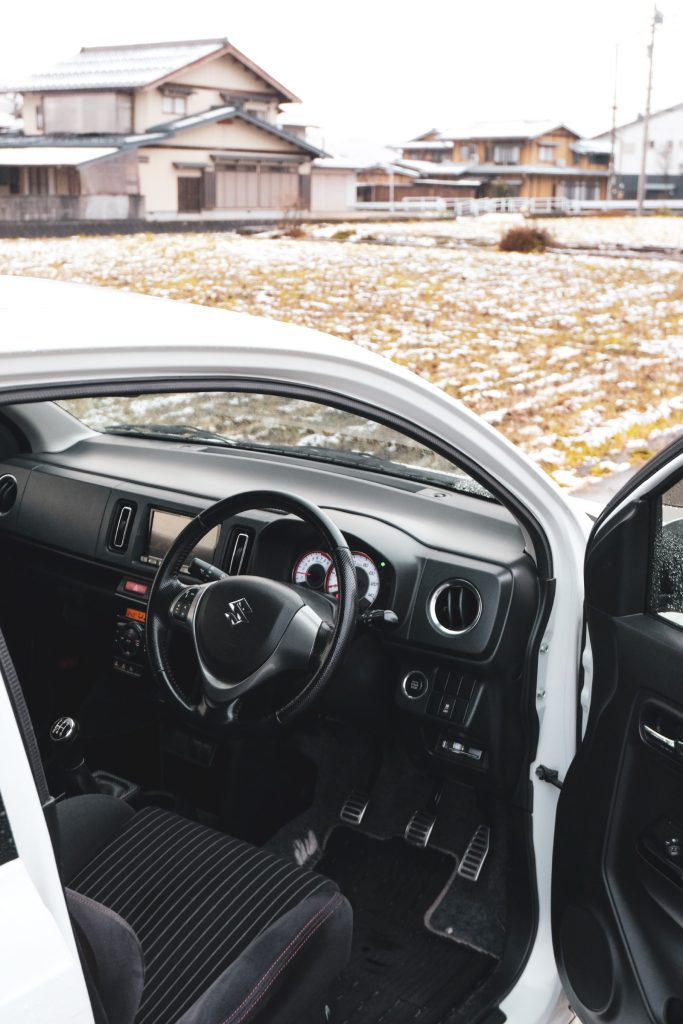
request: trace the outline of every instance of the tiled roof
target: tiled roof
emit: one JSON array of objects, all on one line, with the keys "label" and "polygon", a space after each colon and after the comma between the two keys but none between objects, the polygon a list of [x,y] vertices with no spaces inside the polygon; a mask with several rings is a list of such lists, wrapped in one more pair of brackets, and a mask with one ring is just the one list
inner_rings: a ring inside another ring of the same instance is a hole
[{"label": "tiled roof", "polygon": [[201,125],[234,118],[240,119],[287,142],[313,157],[326,157],[325,153],[305,140],[233,106],[225,106],[211,109],[198,114],[186,116],[157,126],[144,133],[124,135],[98,134],[90,135],[70,134],[23,135],[16,133],[0,134],[0,164],[3,150],[8,147],[15,147],[26,151],[54,147],[60,147],[64,149],[82,148],[113,147],[111,152],[155,144],[174,138],[178,134]]},{"label": "tiled roof", "polygon": [[45,71],[36,73],[25,80],[0,85],[0,92],[36,92],[142,88],[163,80],[187,67],[213,55],[225,54],[231,56],[274,90],[285,102],[299,102],[298,97],[280,83],[224,38],[172,42],[83,48],[80,52]]},{"label": "tiled roof", "polygon": [[565,128],[573,134],[578,135],[561,122],[544,119],[542,120],[522,120],[479,122],[468,125],[464,125],[459,129],[439,133],[443,139],[454,140],[498,139],[521,140],[532,139],[558,128]]},{"label": "tiled roof", "polygon": [[84,48],[77,54],[57,64],[48,70],[34,74],[24,81],[12,83],[5,88],[20,92],[117,88],[136,88],[148,85],[226,47],[227,39],[214,39],[160,44]]}]

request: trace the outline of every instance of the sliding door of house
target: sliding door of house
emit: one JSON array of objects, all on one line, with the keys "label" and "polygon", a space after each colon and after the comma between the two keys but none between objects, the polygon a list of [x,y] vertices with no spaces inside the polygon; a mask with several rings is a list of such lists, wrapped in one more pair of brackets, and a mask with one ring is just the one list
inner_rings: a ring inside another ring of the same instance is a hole
[{"label": "sliding door of house", "polygon": [[281,209],[295,205],[298,199],[298,175],[296,166],[238,163],[231,165],[218,165],[216,171],[216,207],[226,209],[244,208]]}]

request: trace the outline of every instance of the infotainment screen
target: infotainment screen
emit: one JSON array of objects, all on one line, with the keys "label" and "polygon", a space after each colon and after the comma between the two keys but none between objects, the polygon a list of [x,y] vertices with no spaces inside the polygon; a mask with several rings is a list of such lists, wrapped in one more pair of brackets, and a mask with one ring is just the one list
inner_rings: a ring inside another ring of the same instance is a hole
[{"label": "infotainment screen", "polygon": [[[192,517],[177,513],[153,508],[150,512],[149,530],[146,550],[140,555],[141,561],[153,565],[159,565],[172,543],[185,526],[190,523]],[[213,560],[218,540],[219,528],[215,527],[202,539],[191,553],[188,559],[188,563],[181,568],[186,569],[193,558],[197,557],[209,562]]]}]

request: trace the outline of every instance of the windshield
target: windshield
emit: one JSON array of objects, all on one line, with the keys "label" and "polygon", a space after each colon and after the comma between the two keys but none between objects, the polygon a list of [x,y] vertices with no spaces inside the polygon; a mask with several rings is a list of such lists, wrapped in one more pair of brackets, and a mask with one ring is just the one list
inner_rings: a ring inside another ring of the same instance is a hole
[{"label": "windshield", "polygon": [[215,392],[186,393],[141,394],[135,397],[111,396],[63,401],[59,404],[89,427],[102,432],[151,437],[162,440],[282,452],[292,456],[349,465],[490,498],[490,494],[455,465],[425,446],[398,431],[366,418],[311,401],[256,393]]}]

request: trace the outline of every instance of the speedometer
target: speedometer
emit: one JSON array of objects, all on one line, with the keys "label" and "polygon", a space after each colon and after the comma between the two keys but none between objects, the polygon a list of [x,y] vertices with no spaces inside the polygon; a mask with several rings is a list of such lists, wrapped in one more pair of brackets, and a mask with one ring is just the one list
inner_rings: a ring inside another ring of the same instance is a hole
[{"label": "speedometer", "polygon": [[[368,607],[374,603],[378,596],[380,588],[380,576],[377,566],[372,558],[364,552],[354,551],[352,555],[356,571],[358,587],[358,600],[365,599]],[[332,566],[329,570],[325,584],[325,591],[333,597],[338,597],[338,581],[336,568]]]},{"label": "speedometer", "polygon": [[293,567],[292,578],[294,583],[316,590],[322,591],[325,585],[326,579],[333,564],[332,559],[327,552],[320,550],[311,550],[300,556]]}]

